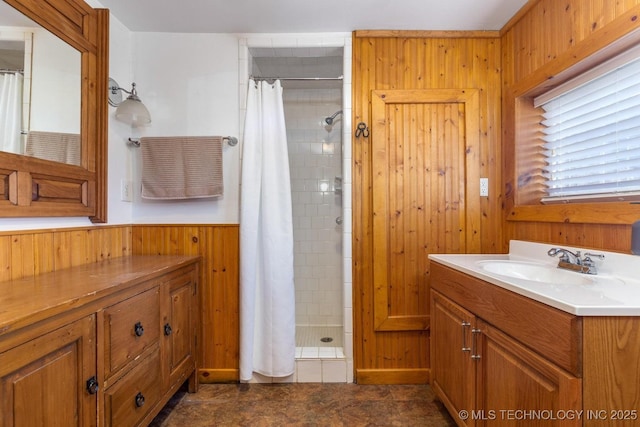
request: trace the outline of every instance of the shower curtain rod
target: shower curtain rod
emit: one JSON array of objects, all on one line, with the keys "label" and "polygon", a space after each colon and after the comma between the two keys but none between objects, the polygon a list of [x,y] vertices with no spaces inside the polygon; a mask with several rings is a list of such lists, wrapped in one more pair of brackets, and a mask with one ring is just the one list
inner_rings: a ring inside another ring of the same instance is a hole
[{"label": "shower curtain rod", "polygon": [[257,80],[287,80],[310,81],[334,80],[343,80],[343,76],[335,77],[266,77],[250,76],[250,79]]},{"label": "shower curtain rod", "polygon": [[17,73],[24,74],[24,70],[18,69],[0,69],[0,74]]}]

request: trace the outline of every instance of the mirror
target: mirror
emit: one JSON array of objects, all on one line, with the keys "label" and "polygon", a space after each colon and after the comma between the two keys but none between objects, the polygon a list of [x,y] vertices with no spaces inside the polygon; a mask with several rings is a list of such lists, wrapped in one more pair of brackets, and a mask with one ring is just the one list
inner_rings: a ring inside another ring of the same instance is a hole
[{"label": "mirror", "polygon": [[0,121],[3,125],[0,135],[0,151],[21,154],[80,166],[80,144],[81,60],[80,52],[14,9],[3,1],[0,5]]},{"label": "mirror", "polygon": [[[1,0],[0,5],[0,30],[14,38],[22,39],[25,59],[22,89],[20,131],[25,134],[14,149],[0,150],[0,217],[88,216],[93,222],[106,222],[107,113],[108,53],[108,36],[109,14],[108,9],[93,9],[82,0]],[[10,147],[0,135],[0,145]]]}]

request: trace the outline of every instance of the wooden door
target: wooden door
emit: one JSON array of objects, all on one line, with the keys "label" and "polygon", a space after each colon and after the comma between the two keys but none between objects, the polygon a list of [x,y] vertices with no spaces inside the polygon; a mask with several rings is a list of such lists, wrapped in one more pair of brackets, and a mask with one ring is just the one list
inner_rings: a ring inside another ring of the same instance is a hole
[{"label": "wooden door", "polygon": [[477,384],[477,404],[483,419],[478,421],[477,425],[494,427],[501,426],[514,426],[525,425],[529,427],[542,426],[582,426],[582,419],[576,415],[582,410],[582,380],[565,371],[487,323],[479,321],[478,326],[481,332]]},{"label": "wooden door", "polygon": [[460,426],[473,426],[475,422],[473,417],[466,418],[457,416],[463,409],[471,414],[475,409],[475,365],[478,359],[472,359],[472,330],[475,326],[476,321],[474,315],[436,291],[431,291],[431,334],[432,338],[431,349],[431,385],[437,395]]},{"label": "wooden door", "polygon": [[479,236],[472,232],[476,227],[469,223],[472,218],[480,217],[469,211],[467,199],[477,200],[479,196],[479,165],[475,157],[479,142],[479,102],[478,89],[431,89],[427,90],[372,90],[372,127],[371,131],[372,165],[374,325],[376,331],[419,331],[429,329],[428,276],[428,254],[433,253],[457,253],[476,252],[480,249]]},{"label": "wooden door", "polygon": [[96,333],[95,316],[91,315],[48,333],[0,354],[0,426],[97,426],[97,393],[91,394],[88,390],[88,380],[96,375]]},{"label": "wooden door", "polygon": [[[183,382],[185,375],[195,368],[196,360],[196,325],[198,300],[196,296],[196,269],[190,269],[178,273],[163,285],[167,293],[166,310],[162,323],[162,328],[164,336],[163,350],[168,371],[169,385],[173,385],[179,381]],[[190,387],[195,391],[196,383],[197,374],[191,377]]]}]

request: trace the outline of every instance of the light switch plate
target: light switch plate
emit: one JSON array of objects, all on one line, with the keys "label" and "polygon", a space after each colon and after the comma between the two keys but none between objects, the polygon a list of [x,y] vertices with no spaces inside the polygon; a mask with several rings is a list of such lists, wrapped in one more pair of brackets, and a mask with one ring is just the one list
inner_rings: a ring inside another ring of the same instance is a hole
[{"label": "light switch plate", "polygon": [[122,179],[124,180],[121,180],[121,200],[127,202],[132,202],[133,200],[132,187],[132,182],[127,180]]}]

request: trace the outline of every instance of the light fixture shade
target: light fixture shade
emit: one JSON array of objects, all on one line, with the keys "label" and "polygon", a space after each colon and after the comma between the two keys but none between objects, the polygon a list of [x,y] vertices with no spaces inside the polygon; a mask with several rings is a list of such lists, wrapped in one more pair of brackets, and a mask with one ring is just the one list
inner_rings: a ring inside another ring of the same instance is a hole
[{"label": "light fixture shade", "polygon": [[150,114],[148,110],[136,95],[131,95],[118,105],[115,114],[116,119],[133,126],[140,126],[149,124],[151,120]]}]

